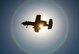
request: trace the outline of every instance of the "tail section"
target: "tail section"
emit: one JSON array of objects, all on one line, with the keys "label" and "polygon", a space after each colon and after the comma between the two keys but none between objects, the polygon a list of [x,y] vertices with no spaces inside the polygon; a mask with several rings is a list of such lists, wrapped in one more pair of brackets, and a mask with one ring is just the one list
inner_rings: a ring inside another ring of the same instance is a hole
[{"label": "tail section", "polygon": [[48,29],[52,29],[53,23],[52,19],[49,19],[49,22]]}]

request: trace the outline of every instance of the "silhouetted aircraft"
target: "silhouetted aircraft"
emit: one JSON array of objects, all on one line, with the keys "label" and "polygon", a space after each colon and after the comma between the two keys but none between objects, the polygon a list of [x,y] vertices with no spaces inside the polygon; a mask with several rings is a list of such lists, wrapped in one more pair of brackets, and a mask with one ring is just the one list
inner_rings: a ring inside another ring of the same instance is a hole
[{"label": "silhouetted aircraft", "polygon": [[[48,26],[48,29],[52,29],[53,23],[52,19],[49,19],[49,24],[48,25],[46,21],[41,20],[41,15],[38,15],[36,16],[35,22],[27,21],[20,23],[23,24],[24,26],[26,26],[27,29],[28,25],[31,25],[34,26],[33,28],[34,28],[34,30],[35,32],[39,32],[39,30],[41,29],[41,26]],[[26,26],[27,25],[27,26]]]}]

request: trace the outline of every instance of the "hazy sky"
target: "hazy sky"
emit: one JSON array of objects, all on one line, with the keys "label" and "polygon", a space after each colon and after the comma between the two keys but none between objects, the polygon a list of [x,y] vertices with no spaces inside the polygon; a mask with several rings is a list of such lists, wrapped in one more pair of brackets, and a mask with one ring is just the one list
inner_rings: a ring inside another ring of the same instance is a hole
[{"label": "hazy sky", "polygon": [[[11,19],[15,11],[18,7],[18,6],[22,4],[25,0],[0,0],[0,38],[1,36],[0,41],[0,54],[27,54],[25,52],[18,48],[14,41],[13,42],[11,34],[10,29],[10,25]],[[79,54],[79,1],[77,0],[53,0],[62,7],[66,13],[68,17],[69,25],[69,30],[68,37],[66,41],[63,46],[56,51],[57,52],[51,53],[54,54]]]}]

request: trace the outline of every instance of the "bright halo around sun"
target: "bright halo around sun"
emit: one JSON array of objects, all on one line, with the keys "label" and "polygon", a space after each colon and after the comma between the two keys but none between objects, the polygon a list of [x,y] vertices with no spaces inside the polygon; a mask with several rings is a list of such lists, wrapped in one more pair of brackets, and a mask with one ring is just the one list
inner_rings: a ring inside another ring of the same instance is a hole
[{"label": "bright halo around sun", "polygon": [[[11,25],[11,31],[12,37],[18,47],[19,48],[25,52],[27,53],[34,54],[47,54],[52,53],[61,47],[66,39],[68,32],[68,23],[67,16],[65,12],[62,8],[62,7],[58,5],[58,4],[51,0],[29,0],[25,2],[20,6],[18,7],[14,14],[12,18]],[[24,27],[21,23],[25,21],[30,21],[35,22],[36,15],[40,14],[41,16],[41,20],[43,20],[47,22],[48,25],[49,23],[48,24],[49,20],[49,19],[53,19],[53,25],[52,29],[48,29],[48,26],[43,26],[43,24],[40,24],[39,27],[42,28],[38,31],[40,32],[35,32],[33,27],[35,26],[29,26],[29,24],[27,29],[25,25]]]},{"label": "bright halo around sun", "polygon": [[39,33],[40,32],[41,33],[45,32],[48,28],[44,27],[43,25],[39,25],[40,27]]}]

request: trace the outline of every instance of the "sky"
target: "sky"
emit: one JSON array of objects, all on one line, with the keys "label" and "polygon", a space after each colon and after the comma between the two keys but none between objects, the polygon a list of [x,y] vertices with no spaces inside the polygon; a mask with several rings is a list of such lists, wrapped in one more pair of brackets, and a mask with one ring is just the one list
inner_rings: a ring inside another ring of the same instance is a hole
[{"label": "sky", "polygon": [[[25,1],[28,1],[26,0],[0,0],[0,54],[27,54],[27,53],[18,48],[14,41],[12,39],[10,28],[11,19],[15,11],[18,7],[20,5]],[[65,11],[68,17],[69,26],[69,30],[67,39],[63,45],[57,50],[53,53],[51,54],[79,54],[79,1],[77,0],[52,0],[61,6]]]}]

